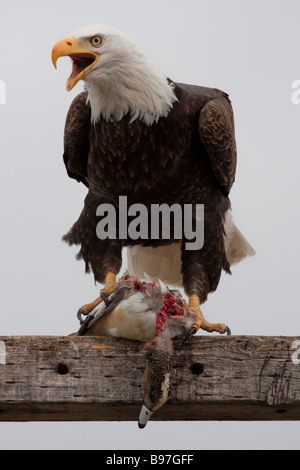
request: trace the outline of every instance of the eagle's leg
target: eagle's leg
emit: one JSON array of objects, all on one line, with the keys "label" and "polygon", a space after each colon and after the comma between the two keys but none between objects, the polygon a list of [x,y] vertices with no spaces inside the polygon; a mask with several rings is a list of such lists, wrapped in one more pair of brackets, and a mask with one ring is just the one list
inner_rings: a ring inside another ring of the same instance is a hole
[{"label": "eagle's leg", "polygon": [[87,315],[98,305],[104,300],[104,298],[105,294],[108,298],[117,288],[116,276],[114,273],[110,272],[106,275],[105,279],[105,283],[104,287],[100,292],[100,296],[98,297],[92,302],[84,305],[80,308],[78,313],[82,315]]},{"label": "eagle's leg", "polygon": [[189,298],[189,311],[192,316],[195,320],[188,335],[189,336],[196,333],[200,328],[208,332],[217,332],[222,334],[227,333],[231,333],[227,325],[219,323],[215,324],[209,323],[204,317],[201,311],[200,306],[200,300],[198,296],[193,293]]},{"label": "eagle's leg", "polygon": [[105,293],[108,298],[117,288],[116,276],[114,273],[110,272],[106,275],[105,279],[105,283],[104,287],[100,292],[100,297],[102,298],[103,293],[104,295]]}]

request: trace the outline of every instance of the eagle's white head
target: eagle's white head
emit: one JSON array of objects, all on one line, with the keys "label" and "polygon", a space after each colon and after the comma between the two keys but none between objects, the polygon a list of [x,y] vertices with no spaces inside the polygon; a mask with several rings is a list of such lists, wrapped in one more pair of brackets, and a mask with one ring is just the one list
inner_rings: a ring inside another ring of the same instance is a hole
[{"label": "eagle's white head", "polygon": [[150,125],[161,117],[166,117],[176,99],[172,85],[168,82],[167,78],[149,59],[128,36],[111,27],[104,25],[90,25],[76,30],[68,37],[56,43],[52,51],[52,60],[55,67],[58,57],[69,56],[72,60],[73,65],[71,74],[67,81],[66,87],[69,92],[76,84],[81,79],[85,81],[92,113],[91,118],[93,123],[97,122],[101,116],[108,120],[119,120],[129,112],[131,116],[131,122],[138,118]]}]

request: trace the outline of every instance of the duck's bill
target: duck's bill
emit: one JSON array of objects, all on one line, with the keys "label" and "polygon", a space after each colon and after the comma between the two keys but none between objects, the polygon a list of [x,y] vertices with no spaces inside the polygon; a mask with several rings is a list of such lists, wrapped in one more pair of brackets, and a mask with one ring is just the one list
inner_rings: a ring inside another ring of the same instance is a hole
[{"label": "duck's bill", "polygon": [[148,409],[145,405],[143,405],[140,412],[138,424],[139,428],[142,429],[147,425],[149,419],[153,413],[153,412]]}]

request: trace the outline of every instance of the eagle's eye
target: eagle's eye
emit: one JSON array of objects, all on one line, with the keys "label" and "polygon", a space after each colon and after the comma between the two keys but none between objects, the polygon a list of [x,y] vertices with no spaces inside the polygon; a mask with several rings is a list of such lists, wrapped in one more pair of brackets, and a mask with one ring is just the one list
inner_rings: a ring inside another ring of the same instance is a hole
[{"label": "eagle's eye", "polygon": [[95,36],[90,39],[90,42],[93,46],[98,47],[102,44],[103,40],[101,36]]}]

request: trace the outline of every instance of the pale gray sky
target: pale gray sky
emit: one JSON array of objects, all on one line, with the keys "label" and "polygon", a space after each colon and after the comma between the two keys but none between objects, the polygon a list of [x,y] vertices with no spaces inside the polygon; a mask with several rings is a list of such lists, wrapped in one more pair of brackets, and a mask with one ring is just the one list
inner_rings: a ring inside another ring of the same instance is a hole
[{"label": "pale gray sky", "polygon": [[[80,213],[86,189],[67,177],[61,158],[64,121],[70,101],[83,89],[81,83],[68,94],[64,85],[70,72],[70,60],[60,60],[56,72],[51,63],[51,49],[55,42],[81,26],[93,23],[106,23],[129,34],[172,80],[220,88],[229,93],[234,107],[238,150],[237,178],[231,194],[235,222],[256,250],[258,255],[233,268],[233,276],[223,276],[218,291],[210,296],[203,309],[208,320],[226,322],[236,335],[299,335],[300,326],[298,301],[300,252],[299,248],[300,212],[299,195],[300,153],[300,106],[292,103],[292,82],[300,78],[299,33],[300,4],[298,0],[153,0],[149,2],[141,0],[80,1],[66,2],[56,0],[48,1],[2,2],[0,16],[0,79],[6,84],[6,104],[0,104],[0,151],[2,172],[0,205],[1,221],[1,335],[65,335],[77,329],[77,307],[99,294],[91,276],[84,275],[84,264],[75,260],[76,248],[72,249],[61,241],[61,236],[69,229]],[[0,448],[5,449],[54,449],[91,448],[173,449],[299,448],[300,423],[260,423],[196,422],[164,423],[152,422],[142,431],[133,423],[0,423]]]}]

